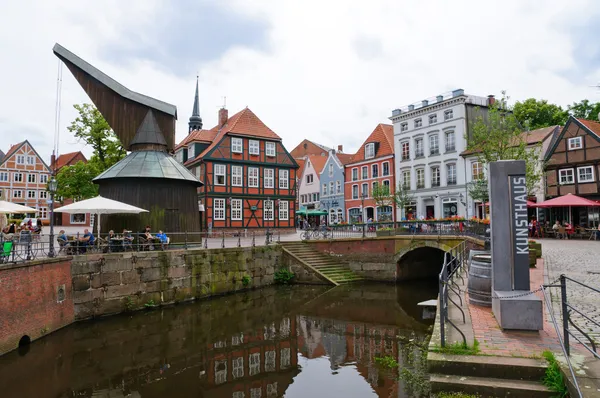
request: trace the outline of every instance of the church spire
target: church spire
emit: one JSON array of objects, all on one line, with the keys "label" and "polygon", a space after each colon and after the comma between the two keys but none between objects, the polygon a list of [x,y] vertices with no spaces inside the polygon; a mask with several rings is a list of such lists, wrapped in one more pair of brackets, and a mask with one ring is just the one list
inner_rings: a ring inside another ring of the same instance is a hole
[{"label": "church spire", "polygon": [[199,96],[198,79],[198,75],[197,77],[196,88],[193,108],[192,115],[189,120],[189,134],[194,130],[198,130],[202,129],[202,118],[200,117],[199,104]]}]

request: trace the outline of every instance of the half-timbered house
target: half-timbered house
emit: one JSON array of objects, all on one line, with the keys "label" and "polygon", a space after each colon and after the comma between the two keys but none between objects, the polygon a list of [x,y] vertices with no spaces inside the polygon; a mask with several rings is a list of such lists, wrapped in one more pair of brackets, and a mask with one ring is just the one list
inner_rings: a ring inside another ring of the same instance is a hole
[{"label": "half-timbered house", "polygon": [[219,123],[210,130],[192,130],[186,138],[175,149],[175,156],[194,174],[205,181],[205,186],[199,189],[200,208],[204,210],[203,225],[208,230],[235,230],[265,228],[294,228],[296,201],[296,173],[299,166],[283,145],[281,138],[261,121],[250,109],[246,108],[229,118],[227,108],[219,109]]}]

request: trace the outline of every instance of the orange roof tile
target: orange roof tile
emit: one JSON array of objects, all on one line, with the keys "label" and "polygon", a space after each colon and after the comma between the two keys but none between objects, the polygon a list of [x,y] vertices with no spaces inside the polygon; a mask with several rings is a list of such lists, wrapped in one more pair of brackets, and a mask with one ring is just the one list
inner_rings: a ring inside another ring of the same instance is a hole
[{"label": "orange roof tile", "polygon": [[593,132],[598,136],[600,136],[600,123],[596,121],[584,119],[577,119],[580,123],[587,127],[587,128]]},{"label": "orange roof tile", "polygon": [[347,164],[352,160],[353,154],[337,153],[336,154],[337,158],[339,159],[342,164],[343,165]]},{"label": "orange roof tile", "polygon": [[199,142],[212,142],[217,134],[217,131],[210,130],[206,130],[200,129],[202,130],[194,130],[187,135],[180,143],[176,145],[175,150],[177,150],[183,147],[188,145],[192,142],[198,141]]},{"label": "orange roof tile", "polygon": [[73,152],[60,155],[55,161],[54,164],[51,164],[51,168],[54,170],[59,170],[63,167],[69,165],[74,159],[77,155],[81,154],[82,157],[87,161],[87,160],[81,151],[76,151],[78,152]]},{"label": "orange roof tile", "polygon": [[296,177],[301,178],[302,176],[302,174],[304,169],[305,163],[305,159],[295,159],[295,160],[299,167],[299,175]]},{"label": "orange roof tile", "polygon": [[328,158],[327,156],[313,155],[311,156],[307,156],[310,161],[317,174],[321,174],[322,171],[326,163]]},{"label": "orange roof tile", "polygon": [[11,146],[7,152],[5,156],[5,159],[8,159],[19,147],[25,143],[25,141],[23,141],[16,144],[12,145]]},{"label": "orange roof tile", "polygon": [[379,143],[379,147],[375,154],[375,158],[378,158],[395,154],[394,153],[393,136],[393,126],[386,124],[378,124],[374,130],[365,141],[356,153],[352,157],[347,164],[360,162],[365,160],[364,155],[364,150],[367,143]]}]

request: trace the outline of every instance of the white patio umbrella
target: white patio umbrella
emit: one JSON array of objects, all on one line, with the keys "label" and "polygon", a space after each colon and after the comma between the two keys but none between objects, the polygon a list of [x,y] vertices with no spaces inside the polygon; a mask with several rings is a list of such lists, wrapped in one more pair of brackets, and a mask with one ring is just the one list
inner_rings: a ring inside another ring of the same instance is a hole
[{"label": "white patio umbrella", "polygon": [[38,211],[35,209],[30,207],[17,204],[1,200],[0,201],[0,214],[6,214],[29,213],[35,213]]},{"label": "white patio umbrella", "polygon": [[103,214],[137,214],[148,211],[125,203],[105,198],[101,196],[98,196],[93,198],[73,203],[54,210],[56,212],[60,212],[72,214],[77,213],[87,213],[98,214],[98,234],[100,234],[100,216]]}]

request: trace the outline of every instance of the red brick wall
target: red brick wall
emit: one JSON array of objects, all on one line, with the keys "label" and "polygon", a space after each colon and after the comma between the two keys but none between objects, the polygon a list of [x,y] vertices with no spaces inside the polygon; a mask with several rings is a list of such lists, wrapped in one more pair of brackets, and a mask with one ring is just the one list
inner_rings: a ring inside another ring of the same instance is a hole
[{"label": "red brick wall", "polygon": [[[26,335],[33,341],[74,321],[74,307],[72,297],[71,266],[71,260],[58,259],[53,261],[47,260],[25,264],[7,265],[0,266],[0,288],[2,292],[0,296],[0,355],[17,347],[20,339]],[[64,300],[58,303],[58,288],[64,284]]]}]

